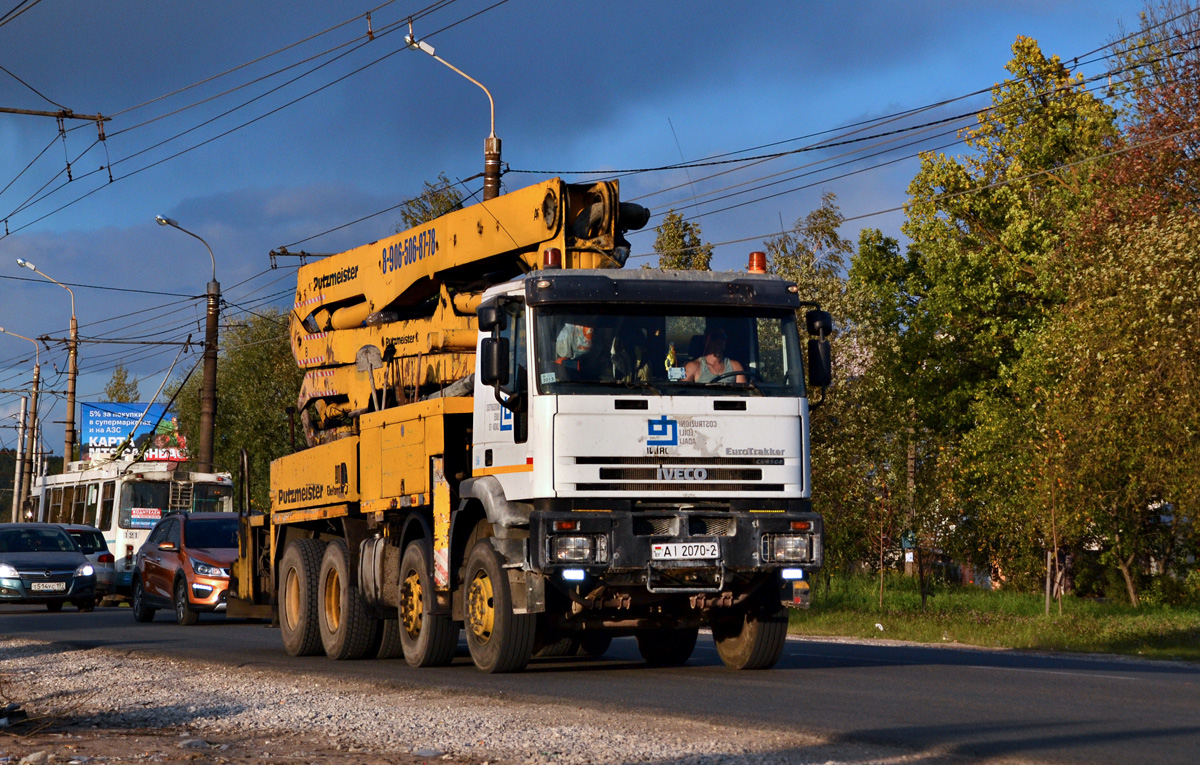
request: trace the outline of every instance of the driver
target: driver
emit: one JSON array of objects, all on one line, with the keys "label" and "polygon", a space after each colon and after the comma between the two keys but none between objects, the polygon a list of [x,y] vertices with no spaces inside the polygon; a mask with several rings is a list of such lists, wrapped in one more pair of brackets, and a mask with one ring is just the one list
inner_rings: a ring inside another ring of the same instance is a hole
[{"label": "driver", "polygon": [[[724,329],[713,329],[706,337],[703,355],[685,364],[685,382],[708,383],[721,376],[743,371],[742,363],[724,356],[728,337]],[[740,374],[735,377],[736,383],[747,383],[746,376]]]}]

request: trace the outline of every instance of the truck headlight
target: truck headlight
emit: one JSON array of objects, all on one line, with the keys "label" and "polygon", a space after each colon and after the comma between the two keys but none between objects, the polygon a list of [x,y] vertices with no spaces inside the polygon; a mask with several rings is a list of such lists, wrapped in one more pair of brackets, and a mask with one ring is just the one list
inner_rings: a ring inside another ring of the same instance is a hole
[{"label": "truck headlight", "polygon": [[550,556],[552,561],[562,563],[579,563],[594,562],[601,563],[607,561],[607,538],[603,536],[575,536],[557,535],[550,537]]},{"label": "truck headlight", "polygon": [[809,557],[809,537],[805,535],[787,535],[781,534],[772,536],[771,543],[772,560],[779,562],[790,562],[807,561]]}]

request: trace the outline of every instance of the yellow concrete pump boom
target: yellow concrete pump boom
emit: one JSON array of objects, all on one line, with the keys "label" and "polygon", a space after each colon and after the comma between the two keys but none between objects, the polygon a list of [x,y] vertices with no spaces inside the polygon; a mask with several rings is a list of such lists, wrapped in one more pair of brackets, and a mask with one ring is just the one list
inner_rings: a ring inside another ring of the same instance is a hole
[{"label": "yellow concrete pump boom", "polygon": [[621,268],[630,251],[622,233],[645,226],[650,212],[637,204],[620,203],[617,181],[570,185],[556,178],[453,212],[390,237],[300,267],[290,325],[291,344],[298,365],[307,371],[297,402],[309,446],[354,434],[356,415],[414,401],[468,377],[474,371],[475,311],[483,289],[540,267],[544,251],[558,249],[563,268]]}]

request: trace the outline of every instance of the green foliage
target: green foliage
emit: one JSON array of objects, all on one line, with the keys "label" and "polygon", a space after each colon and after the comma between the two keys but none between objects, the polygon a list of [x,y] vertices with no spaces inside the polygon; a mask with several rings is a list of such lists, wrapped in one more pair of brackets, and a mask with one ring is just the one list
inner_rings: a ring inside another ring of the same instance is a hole
[{"label": "green foliage", "polygon": [[136,378],[130,379],[127,369],[119,363],[114,369],[111,377],[104,390],[104,400],[111,403],[137,403],[139,396],[138,384]]},{"label": "green foliage", "polygon": [[397,233],[433,220],[445,214],[463,208],[463,196],[455,182],[440,172],[436,183],[424,182],[422,193],[403,203],[400,208],[401,224],[396,227]]},{"label": "green foliage", "polygon": [[657,229],[654,250],[659,256],[659,268],[665,270],[673,269],[706,271],[711,270],[712,245],[703,243],[701,231],[699,223],[685,221],[682,216],[672,209],[664,217]]},{"label": "green foliage", "polygon": [[[271,461],[292,452],[287,408],[294,405],[303,377],[294,360],[287,335],[286,317],[274,309],[259,315],[247,315],[245,321],[225,329],[220,337],[217,376],[217,408],[214,432],[214,463],[221,469],[230,470],[237,477],[241,449],[247,449],[250,462],[251,499],[253,507],[265,510],[269,502],[269,466]],[[187,381],[175,402],[182,430],[193,445],[198,442],[201,377],[198,370]]]},{"label": "green foliage", "polygon": [[1124,603],[1066,598],[1062,615],[1045,616],[1043,596],[1006,589],[992,591],[970,586],[934,585],[933,594],[924,606],[916,580],[889,573],[883,610],[878,609],[877,584],[873,578],[857,576],[835,579],[830,587],[814,594],[811,610],[791,612],[790,631],[811,635],[839,635],[1040,650],[1117,653],[1168,659],[1200,660],[1200,602],[1195,600],[1172,606],[1151,604],[1137,612]]}]

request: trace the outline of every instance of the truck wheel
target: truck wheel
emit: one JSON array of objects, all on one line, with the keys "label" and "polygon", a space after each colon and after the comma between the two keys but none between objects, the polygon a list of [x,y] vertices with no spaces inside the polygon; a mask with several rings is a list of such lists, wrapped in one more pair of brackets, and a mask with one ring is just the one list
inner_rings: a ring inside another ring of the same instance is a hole
[{"label": "truck wheel", "polygon": [[477,667],[488,673],[520,671],[527,665],[532,655],[536,628],[536,614],[514,614],[507,574],[502,565],[502,558],[487,539],[475,543],[468,557],[464,575],[465,597],[465,625],[468,648]]},{"label": "truck wheel", "polygon": [[156,609],[149,607],[146,602],[144,587],[140,579],[135,577],[133,582],[132,591],[132,612],[136,622],[149,622],[153,620]]},{"label": "truck wheel", "polygon": [[[781,656],[785,643],[788,624],[787,608],[775,598],[755,597],[748,609],[727,619],[713,621],[712,632],[719,656],[727,667],[738,670],[749,669],[766,669],[772,667]],[[772,595],[774,588],[766,587],[762,591]]]},{"label": "truck wheel", "polygon": [[639,651],[646,662],[653,666],[664,667],[681,666],[689,659],[694,650],[699,628],[691,628],[673,629],[665,628],[644,630],[637,632],[637,642]]},{"label": "truck wheel", "polygon": [[289,544],[282,559],[280,569],[279,618],[281,633],[285,649],[290,656],[318,655],[322,648],[317,615],[317,582],[324,546],[320,541],[313,539],[296,539]]},{"label": "truck wheel", "polygon": [[427,613],[426,601],[435,597],[430,574],[429,558],[423,540],[413,540],[406,548],[400,565],[399,599],[399,637],[406,662],[412,667],[446,666],[452,662],[457,647],[458,629],[449,615]]},{"label": "truck wheel", "polygon": [[578,655],[594,658],[598,658],[604,655],[611,645],[613,639],[611,633],[601,632],[585,632],[579,639]]},{"label": "truck wheel", "polygon": [[399,620],[395,618],[388,619],[374,619],[374,636],[367,655],[379,659],[393,659],[399,657],[403,654],[401,645]]},{"label": "truck wheel", "polygon": [[187,584],[185,580],[181,578],[176,581],[174,591],[174,607],[176,620],[179,625],[186,626],[195,625],[199,619],[199,614],[191,609],[188,599],[187,592]]},{"label": "truck wheel", "polygon": [[352,582],[347,544],[344,540],[337,539],[327,545],[321,563],[319,579],[317,605],[321,642],[324,647],[326,655],[335,660],[363,658],[371,646],[374,625],[363,598]]}]

